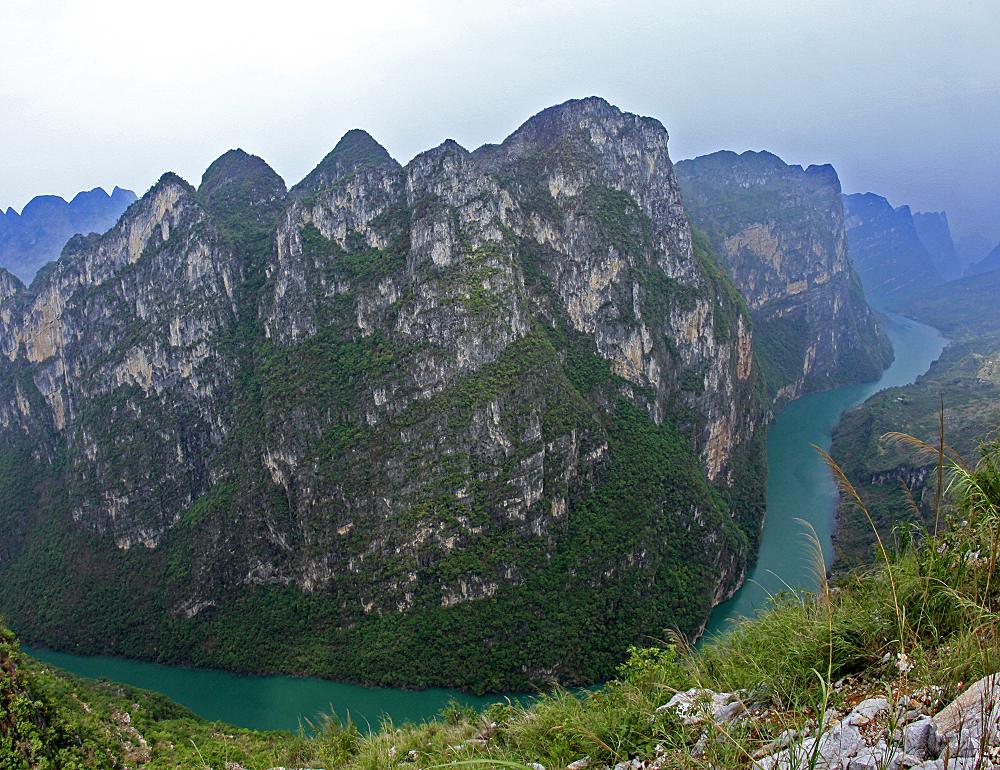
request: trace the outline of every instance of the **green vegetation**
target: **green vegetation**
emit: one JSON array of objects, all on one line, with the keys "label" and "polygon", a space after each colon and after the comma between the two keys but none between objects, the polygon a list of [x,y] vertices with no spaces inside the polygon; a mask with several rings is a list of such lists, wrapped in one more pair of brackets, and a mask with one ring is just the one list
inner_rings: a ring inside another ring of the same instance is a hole
[{"label": "green vegetation", "polygon": [[[653,223],[631,194],[611,188],[615,171],[597,173],[589,133],[573,129],[565,139],[484,172],[474,200],[458,207],[438,179],[409,201],[398,168],[369,136],[353,131],[292,195],[262,160],[234,150],[215,162],[143,259],[122,271],[150,313],[133,312],[112,279],[84,298],[104,315],[108,335],[79,355],[86,379],[65,431],[48,455],[0,445],[0,487],[13,501],[0,515],[9,536],[0,546],[3,611],[23,639],[57,648],[257,672],[308,674],[379,684],[450,685],[477,691],[523,690],[555,679],[568,686],[607,680],[631,644],[675,630],[689,637],[699,631],[719,591],[730,589],[754,554],[763,506],[763,436],[746,437],[763,416],[755,374],[738,379],[728,471],[710,484],[703,462],[714,393],[704,391],[711,361],[671,340],[678,311],[709,310],[713,327],[685,331],[731,345],[747,310],[697,233],[689,279],[673,280],[662,267],[658,243]],[[156,350],[151,382],[130,382],[118,369],[126,352]],[[548,180],[556,166],[560,174],[588,173],[577,195],[552,196]],[[171,276],[175,315],[153,313],[163,272]],[[208,305],[190,296],[188,247],[199,249],[194,288],[207,291]],[[636,362],[657,376],[629,381],[615,374]],[[489,212],[508,210],[511,200],[519,234]],[[491,186],[496,168],[507,174],[501,197]]]},{"label": "green vegetation", "polygon": [[[821,589],[814,595],[776,597],[772,608],[693,651],[667,644],[629,651],[613,680],[599,690],[573,694],[560,689],[525,705],[499,703],[480,714],[453,705],[438,720],[420,725],[381,724],[374,734],[334,720],[308,725],[302,734],[262,733],[204,722],[154,696],[124,688],[77,679],[45,668],[18,653],[8,633],[0,650],[0,739],[7,767],[119,767],[147,746],[146,768],[226,767],[227,761],[255,770],[282,765],[367,770],[424,767],[523,767],[534,762],[556,769],[588,755],[596,768],[633,758],[658,759],[663,768],[750,768],[752,755],[788,729],[800,730],[828,709],[849,707],[859,692],[903,697],[922,688],[940,687],[944,702],[956,695],[962,684],[1000,668],[1000,643],[996,620],[1000,605],[997,545],[1000,540],[1000,444],[990,444],[974,467],[950,458],[945,469],[950,506],[942,511],[941,532],[914,540],[895,553],[881,551],[880,562],[841,577],[833,587],[825,584],[822,560],[816,562]],[[765,715],[712,735],[695,748],[701,729],[682,725],[673,712],[656,710],[676,692],[694,686],[726,691],[740,689],[769,706]],[[854,683],[848,689],[830,687],[840,677]],[[135,733],[122,728],[126,712]]]},{"label": "green vegetation", "polygon": [[[884,390],[843,416],[834,433],[831,454],[840,462],[870,511],[880,534],[893,548],[899,536],[906,540],[909,525],[933,525],[938,482],[932,459],[881,438],[887,431],[896,430],[913,435],[939,437],[942,420],[947,429],[943,438],[960,456],[972,457],[979,443],[992,439],[1000,420],[1000,305],[995,301],[1000,294],[1000,273],[955,281],[906,301],[898,301],[895,307],[907,316],[936,327],[951,340],[938,361],[912,385]],[[835,544],[840,568],[868,562],[874,554],[875,542],[867,521],[849,503],[840,506]]]}]

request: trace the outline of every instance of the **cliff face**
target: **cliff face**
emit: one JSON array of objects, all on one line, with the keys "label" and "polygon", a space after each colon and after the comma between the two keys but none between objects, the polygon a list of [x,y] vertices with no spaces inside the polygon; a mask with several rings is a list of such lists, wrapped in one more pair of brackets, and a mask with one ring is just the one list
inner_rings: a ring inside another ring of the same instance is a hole
[{"label": "cliff face", "polygon": [[916,212],[912,214],[913,223],[920,241],[931,255],[935,267],[944,280],[951,280],[961,276],[965,267],[956,250],[946,213],[942,212]]},{"label": "cliff face", "polygon": [[921,240],[908,206],[893,208],[886,199],[872,193],[844,195],[843,201],[850,258],[861,279],[868,297],[877,304],[897,301],[942,283],[944,279],[935,264],[935,259]]},{"label": "cliff face", "polygon": [[58,196],[39,196],[32,199],[19,214],[12,209],[0,213],[0,266],[19,277],[21,281],[28,283],[43,265],[58,258],[64,245],[75,234],[102,233],[111,228],[128,206],[137,199],[132,191],[115,187],[110,196],[101,188],[77,194],[69,203]]},{"label": "cliff face", "polygon": [[864,298],[847,256],[839,179],[831,166],[792,167],[770,152],[733,153],[724,151],[677,163],[678,176],[692,223],[704,232],[749,305],[754,321],[754,336],[771,395],[777,399],[796,397],[805,391],[822,389],[846,382],[875,379],[891,358],[888,342]]},{"label": "cliff face", "polygon": [[[13,452],[19,436],[38,437],[29,481],[17,489],[20,540],[0,557],[0,574],[14,586],[1,607],[25,637],[58,645],[259,670],[289,670],[406,684],[452,683],[480,688],[520,686],[552,676],[571,682],[605,677],[628,643],[669,626],[696,632],[713,604],[735,588],[755,550],[763,506],[761,413],[749,321],[735,292],[690,237],[662,125],[591,98],[554,107],[531,119],[502,144],[468,152],[450,140],[401,167],[365,132],[353,131],[290,193],[262,160],[234,150],[211,165],[197,191],[168,174],[105,236],[76,239],[29,290],[0,273],[0,351],[4,352],[0,438]],[[47,613],[32,612],[44,593]]]}]

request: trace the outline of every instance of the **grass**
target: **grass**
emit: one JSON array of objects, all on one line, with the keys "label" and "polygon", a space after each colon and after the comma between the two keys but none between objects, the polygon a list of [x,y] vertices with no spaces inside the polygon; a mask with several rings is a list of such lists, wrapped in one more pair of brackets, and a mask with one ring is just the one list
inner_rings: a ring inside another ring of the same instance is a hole
[{"label": "grass", "polygon": [[[159,718],[146,705],[133,712],[133,723],[151,746],[150,768],[225,767],[228,761],[252,770],[283,765],[349,769],[465,767],[504,768],[562,768],[587,756],[595,769],[638,757],[657,760],[661,768],[752,767],[753,759],[781,734],[793,735],[788,750],[797,768],[817,766],[816,740],[834,711],[851,708],[837,680],[855,681],[854,692],[884,695],[894,704],[918,688],[941,687],[942,698],[952,698],[961,685],[1000,668],[1000,641],[997,634],[1000,593],[997,572],[997,547],[1000,540],[1000,444],[984,445],[980,461],[972,466],[944,447],[896,435],[887,438],[936,457],[943,478],[940,532],[923,532],[898,553],[882,548],[880,562],[829,582],[816,536],[807,539],[820,581],[817,593],[776,596],[770,609],[756,618],[737,622],[729,632],[694,651],[664,640],[649,648],[633,648],[614,680],[597,691],[573,692],[558,689],[529,704],[499,703],[480,713],[452,704],[437,720],[421,725],[382,723],[376,732],[332,719],[305,728],[299,735],[241,730],[164,710]],[[94,756],[102,716],[123,708],[108,696],[95,697],[94,684],[46,669],[17,652],[10,658],[41,682],[39,702],[55,696],[65,724],[72,724],[74,703],[98,704],[87,713],[86,745]],[[674,711],[658,709],[676,693],[691,688],[729,692],[740,690],[745,701],[767,704],[760,716],[702,733],[701,727],[685,725]],[[842,490],[852,496],[851,484],[841,476]],[[44,766],[1,763],[0,767]],[[892,735],[892,716],[884,728]]]}]

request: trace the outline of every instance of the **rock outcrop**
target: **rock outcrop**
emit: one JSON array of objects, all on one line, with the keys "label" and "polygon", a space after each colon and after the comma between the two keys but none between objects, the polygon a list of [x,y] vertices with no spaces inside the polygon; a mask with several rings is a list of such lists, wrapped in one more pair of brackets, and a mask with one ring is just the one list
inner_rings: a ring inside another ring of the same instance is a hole
[{"label": "rock outcrop", "polygon": [[891,358],[890,345],[866,302],[847,255],[839,178],[831,166],[790,166],[769,152],[721,152],[677,163],[678,176],[692,223],[706,235],[748,304],[754,320],[754,336],[772,398],[783,399],[849,382],[875,379]]},{"label": "rock outcrop", "polygon": [[[261,159],[233,150],[211,165],[197,190],[169,173],[104,236],[77,237],[29,289],[0,273],[3,445],[25,436],[38,439],[15,505],[19,536],[0,556],[0,576],[11,586],[0,606],[23,637],[52,645],[258,670],[282,670],[415,685],[442,683],[497,690],[550,679],[584,683],[607,675],[630,642],[669,626],[696,633],[712,605],[734,591],[755,551],[763,510],[761,412],[749,319],[732,287],[692,241],[662,126],[593,98],[556,106],[532,118],[501,144],[470,152],[450,140],[401,166],[365,132],[353,131],[291,192]],[[32,610],[44,591],[47,613]]]}]

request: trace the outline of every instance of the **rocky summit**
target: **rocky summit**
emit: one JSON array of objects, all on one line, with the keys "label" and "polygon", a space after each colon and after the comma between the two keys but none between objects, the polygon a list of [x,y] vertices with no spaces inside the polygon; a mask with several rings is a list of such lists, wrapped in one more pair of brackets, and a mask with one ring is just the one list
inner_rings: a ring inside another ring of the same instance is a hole
[{"label": "rocky summit", "polygon": [[858,278],[848,257],[840,183],[835,170],[829,165],[807,167],[787,164],[773,153],[722,151],[676,164],[686,207],[695,225],[702,230],[748,304],[753,318],[756,347],[770,395],[779,401],[843,383],[876,378],[892,358],[891,346],[867,303]]},{"label": "rocky summit", "polygon": [[662,125],[591,98],[555,106],[532,118],[503,142],[471,152],[449,140],[401,166],[367,133],[353,130],[292,190],[261,159],[235,149],[211,164],[197,189],[168,173],[106,234],[76,237],[30,287],[0,272],[0,486],[3,492],[0,608],[24,639],[63,648],[259,671],[284,671],[408,685],[447,684],[494,690],[553,680],[577,684],[606,678],[632,642],[671,628],[697,635],[711,607],[737,588],[756,550],[763,509],[763,408],[749,315],[740,296],[689,227]]}]

